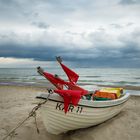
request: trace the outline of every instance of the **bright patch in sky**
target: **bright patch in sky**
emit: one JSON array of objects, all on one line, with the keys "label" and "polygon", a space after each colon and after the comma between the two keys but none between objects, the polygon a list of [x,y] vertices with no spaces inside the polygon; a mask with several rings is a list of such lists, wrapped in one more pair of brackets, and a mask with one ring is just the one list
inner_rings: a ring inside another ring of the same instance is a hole
[{"label": "bright patch in sky", "polygon": [[56,67],[56,63],[55,62],[43,61],[36,61],[32,59],[23,58],[25,59],[20,58],[16,59],[18,58],[8,58],[0,57],[0,68],[36,68],[38,66],[50,68],[53,67],[53,68]]}]

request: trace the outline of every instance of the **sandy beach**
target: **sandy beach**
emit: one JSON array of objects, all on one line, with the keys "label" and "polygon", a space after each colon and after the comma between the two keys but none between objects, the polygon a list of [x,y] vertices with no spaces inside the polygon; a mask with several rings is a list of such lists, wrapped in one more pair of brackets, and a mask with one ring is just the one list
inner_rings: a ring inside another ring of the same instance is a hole
[{"label": "sandy beach", "polygon": [[[95,140],[139,140],[140,138],[140,132],[139,134],[140,128],[140,96],[131,96],[124,110],[119,114],[110,120],[107,121],[97,126],[92,127],[69,132],[65,134],[57,135],[58,136],[54,135],[48,133],[45,128],[42,121],[40,114],[39,116],[39,112],[38,110],[37,117],[37,123],[40,131],[39,135],[36,131],[35,123],[34,118],[32,118],[26,122],[23,126],[18,129],[15,134],[12,138],[12,140],[88,140],[86,139]],[[37,101],[35,99],[37,93],[45,91],[45,89],[29,87],[7,86],[0,86],[0,140],[12,129],[20,122],[26,118],[31,109],[35,106]]]}]

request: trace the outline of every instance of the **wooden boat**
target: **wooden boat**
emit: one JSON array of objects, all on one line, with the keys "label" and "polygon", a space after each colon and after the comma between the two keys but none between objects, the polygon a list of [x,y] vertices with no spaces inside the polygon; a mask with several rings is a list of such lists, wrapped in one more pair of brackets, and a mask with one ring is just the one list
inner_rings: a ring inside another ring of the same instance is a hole
[{"label": "wooden boat", "polygon": [[[123,108],[125,104],[129,97],[129,94],[124,94],[121,89],[122,88],[115,90],[116,94],[115,92],[114,94],[114,89],[108,89],[108,88],[101,91],[97,91],[93,93],[92,94],[93,99],[89,100],[82,98],[89,96],[89,91],[86,90],[76,84],[78,80],[79,76],[78,74],[73,71],[63,64],[61,58],[57,56],[57,60],[66,74],[68,78],[68,81],[65,81],[56,75],[46,72],[41,68],[39,67],[37,68],[38,72],[53,84],[56,88],[56,89],[53,94],[47,93],[43,93],[36,97],[42,100],[49,99],[46,103],[41,106],[41,110],[43,121],[48,132],[49,132],[53,134],[57,134],[64,133],[70,130],[78,129],[79,128],[83,128],[99,124],[111,118],[119,113]],[[101,99],[99,98],[104,99],[106,100],[92,100],[95,98]],[[49,97],[48,99],[48,95],[50,95]]]},{"label": "wooden boat", "polygon": [[[91,100],[81,99],[76,107],[71,104],[69,106],[67,114],[65,114],[64,109],[64,103],[63,98],[59,95],[55,93],[54,93],[50,95],[48,102],[41,107],[41,112],[44,124],[48,132],[53,134],[57,134],[64,133],[70,130],[74,130],[76,129],[88,127],[96,125],[101,123],[113,117],[119,113],[124,107],[124,106],[130,95],[128,93],[124,94],[122,94],[120,98],[113,100],[99,101],[95,101]],[[46,99],[48,95],[48,93],[43,93],[36,97],[42,100]]]}]

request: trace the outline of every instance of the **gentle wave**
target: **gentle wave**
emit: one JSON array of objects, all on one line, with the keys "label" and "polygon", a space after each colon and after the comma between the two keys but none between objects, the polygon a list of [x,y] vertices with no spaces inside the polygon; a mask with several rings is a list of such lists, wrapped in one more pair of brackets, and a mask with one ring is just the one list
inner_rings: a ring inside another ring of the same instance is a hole
[{"label": "gentle wave", "polygon": [[117,81],[119,82],[114,82],[112,83],[116,84],[129,85],[135,85],[140,84],[139,82],[134,82],[122,81]]},{"label": "gentle wave", "polygon": [[94,78],[98,78],[102,76],[91,76],[93,75],[85,76],[87,75],[83,76],[83,75],[79,77],[81,77]]},{"label": "gentle wave", "polygon": [[[102,85],[125,86],[140,86],[140,70],[138,69],[106,69],[102,68],[102,69],[82,68],[83,69],[77,68],[79,69],[76,69],[79,74],[80,78],[79,76],[78,84],[85,86],[92,85]],[[6,69],[0,69],[0,84],[23,84],[36,86],[37,85],[46,85],[50,84],[46,79],[38,74],[35,68],[29,69],[8,69],[4,68]],[[57,73],[62,79],[67,80],[68,80],[64,72],[57,69],[48,69],[49,71],[50,72],[54,74]]]},{"label": "gentle wave", "polygon": [[134,79],[140,80],[140,77],[135,77]]},{"label": "gentle wave", "polygon": [[103,80],[79,80],[79,82],[84,82],[82,83],[87,82],[93,83],[98,82],[107,82]]}]

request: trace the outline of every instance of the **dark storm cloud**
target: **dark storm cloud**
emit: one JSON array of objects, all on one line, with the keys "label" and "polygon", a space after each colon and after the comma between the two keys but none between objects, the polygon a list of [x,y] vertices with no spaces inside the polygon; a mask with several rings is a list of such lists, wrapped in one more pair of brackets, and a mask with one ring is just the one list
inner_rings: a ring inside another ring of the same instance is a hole
[{"label": "dark storm cloud", "polygon": [[[90,56],[95,53],[94,50],[91,49],[90,52],[90,54],[88,50],[88,53],[85,50],[85,54],[87,53],[87,55],[84,55],[85,56],[77,61],[77,65],[84,67],[115,67],[123,67],[123,68],[127,67],[131,68],[136,67],[140,68],[140,50],[136,47],[129,45],[130,46],[126,46],[121,49],[114,49],[114,51],[107,49],[104,48],[104,47],[100,49],[100,55],[97,57],[88,57],[89,54]],[[116,51],[117,53],[114,52]],[[80,61],[80,65],[79,63]],[[87,59],[86,57],[87,56]]]},{"label": "dark storm cloud", "polygon": [[[53,61],[55,56],[64,56],[66,60],[71,60],[69,61],[78,60],[84,60],[84,58],[86,54],[88,55],[88,50],[86,49],[81,49],[81,50],[77,48],[73,49],[66,49],[65,47],[59,46],[41,46],[43,45],[37,46],[27,46],[29,47],[19,44],[12,43],[10,44],[1,44],[0,46],[1,50],[0,53],[0,57],[6,57],[23,58],[33,58],[35,60],[45,61],[50,60],[48,61]],[[87,59],[89,59],[89,58],[87,55]],[[77,51],[77,55],[76,53]],[[91,51],[92,53],[92,50]]]},{"label": "dark storm cloud", "polygon": [[[79,45],[75,45],[75,47],[71,47],[71,42],[68,43],[69,47],[64,45],[63,43],[58,45],[59,44],[55,41],[43,44],[41,42],[40,44],[33,42],[28,42],[23,43],[18,41],[17,36],[15,33],[5,34],[0,35],[1,40],[0,45],[0,57],[4,57],[25,58],[32,58],[35,60],[43,61],[47,61],[48,60],[53,61],[55,56],[61,56],[66,60],[73,61],[78,65],[84,67],[84,66],[93,67],[140,67],[140,42],[139,40],[140,36],[140,32],[139,30],[135,30],[130,34],[125,34],[121,36],[116,40],[121,43],[121,46],[116,46],[116,45],[105,32],[105,31],[94,32],[89,35],[86,39],[87,39],[92,43],[91,47],[85,48],[81,48],[77,46]],[[13,36],[15,36],[15,40],[10,40],[13,39]],[[65,41],[65,38],[63,38],[63,41]],[[3,40],[5,40],[6,39],[5,43]],[[69,34],[69,32],[66,33]],[[54,37],[57,38],[57,36]],[[48,40],[47,37],[46,40]],[[73,34],[76,35],[78,34]],[[67,35],[66,38],[68,37]]]},{"label": "dark storm cloud", "polygon": [[65,59],[63,60],[73,61],[75,62],[77,66],[82,67],[127,67],[140,67],[140,51],[139,47],[132,43],[132,44],[125,42],[125,46],[123,48],[119,49],[120,48],[115,48],[114,50],[106,49],[105,46],[100,47],[96,52],[94,48],[86,49],[70,49],[68,50],[63,47],[59,46],[29,46],[25,46],[17,44],[6,44],[0,45],[1,50],[0,53],[0,57],[5,57],[24,58],[33,58],[34,60],[45,61],[51,61],[55,60],[55,56],[61,56]]},{"label": "dark storm cloud", "polygon": [[0,45],[1,50],[0,53],[0,57],[7,57],[22,58],[33,58],[35,60],[45,61],[49,60],[53,60],[55,55],[59,55],[60,51],[61,52],[63,53],[63,49],[62,51],[61,48],[58,49],[54,47],[48,46],[25,46],[17,44],[2,44],[4,45]]}]

